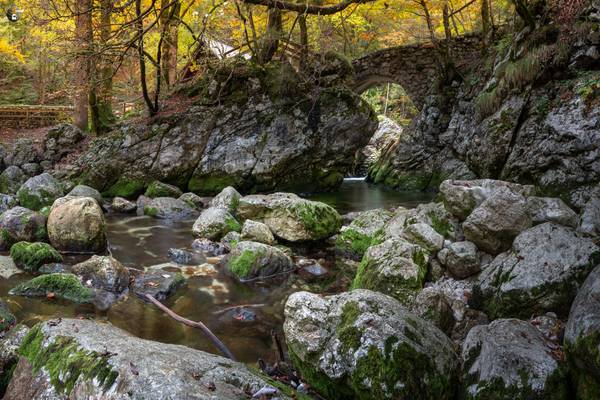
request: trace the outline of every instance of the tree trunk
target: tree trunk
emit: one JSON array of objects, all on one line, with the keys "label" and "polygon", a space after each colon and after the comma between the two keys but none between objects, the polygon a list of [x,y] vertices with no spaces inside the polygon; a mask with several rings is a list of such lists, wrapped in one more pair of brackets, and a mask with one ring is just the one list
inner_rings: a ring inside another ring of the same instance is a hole
[{"label": "tree trunk", "polygon": [[164,38],[162,42],[162,60],[161,64],[162,76],[162,80],[168,88],[175,83],[177,79],[178,42],[178,36],[179,18],[181,7],[181,1],[161,0],[161,23],[164,34]]},{"label": "tree trunk", "polygon": [[[110,126],[114,121],[114,116],[112,106],[113,78],[113,68],[112,63],[113,61],[104,50],[99,58],[99,69],[97,89],[98,94],[97,103],[98,118],[97,133],[103,133],[109,130]],[[100,0],[100,45],[103,50],[109,45],[112,33],[111,20],[114,0]]]},{"label": "tree trunk", "polygon": [[527,6],[525,0],[512,0],[515,6],[515,9],[517,13],[523,20],[528,27],[533,31],[535,28],[535,20],[533,16]]},{"label": "tree trunk", "polygon": [[490,8],[490,4],[489,0],[482,0],[481,5],[482,32],[483,39],[485,48],[490,44],[492,28],[491,23]]},{"label": "tree trunk", "polygon": [[144,24],[143,20],[141,0],[135,0],[136,21],[136,26],[138,58],[140,70],[140,80],[143,97],[148,109],[150,116],[154,116],[158,111],[158,107],[152,101],[148,92],[146,72],[146,67],[144,49]]},{"label": "tree trunk", "polygon": [[90,38],[92,35],[92,27],[91,14],[92,0],[76,0],[74,9],[75,15],[75,36],[76,56],[74,64],[73,79],[74,95],[73,93],[74,105],[74,124],[83,130],[88,130],[88,114],[90,79],[90,68],[91,64],[90,59]]},{"label": "tree trunk", "polygon": [[300,15],[298,20],[299,24],[300,32],[300,42],[301,46],[300,63],[300,69],[305,70],[307,65],[309,52],[308,41],[308,31],[306,21],[306,15]]},{"label": "tree trunk", "polygon": [[[423,10],[427,25],[430,38],[434,46],[438,60],[438,67],[443,82],[448,83],[452,81],[456,75],[454,66],[447,41],[440,42],[435,35],[435,30],[426,0],[420,0],[420,4]],[[446,22],[444,25],[446,36],[449,32],[446,29]]]},{"label": "tree trunk", "polygon": [[279,40],[282,36],[282,17],[281,10],[277,8],[268,8],[268,18],[266,31],[264,36],[260,40],[260,45],[258,46],[259,60],[260,64],[265,64],[272,60],[278,48]]}]

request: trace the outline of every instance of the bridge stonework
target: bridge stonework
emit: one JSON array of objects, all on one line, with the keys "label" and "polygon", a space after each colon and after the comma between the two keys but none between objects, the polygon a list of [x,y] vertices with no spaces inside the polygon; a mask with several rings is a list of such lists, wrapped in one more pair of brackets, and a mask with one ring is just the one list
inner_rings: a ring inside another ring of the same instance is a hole
[{"label": "bridge stonework", "polygon": [[[429,43],[424,43],[383,49],[354,60],[353,62],[354,74],[353,81],[348,83],[356,92],[361,93],[373,86],[385,83],[395,83],[401,85],[410,97],[415,105],[420,108],[438,72],[436,68],[436,58],[433,45]],[[463,71],[481,56],[482,43],[480,37],[476,35],[462,36],[451,39],[449,48],[458,71]]]}]

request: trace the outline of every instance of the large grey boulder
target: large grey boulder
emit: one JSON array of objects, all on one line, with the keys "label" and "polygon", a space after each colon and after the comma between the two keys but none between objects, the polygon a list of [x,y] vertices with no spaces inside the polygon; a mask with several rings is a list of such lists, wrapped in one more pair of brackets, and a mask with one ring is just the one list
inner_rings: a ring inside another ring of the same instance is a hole
[{"label": "large grey boulder", "polygon": [[47,240],[46,221],[46,217],[40,213],[19,206],[8,210],[0,215],[0,250],[9,250],[14,243],[22,241],[32,242],[43,241]]},{"label": "large grey boulder", "polygon": [[343,226],[336,240],[336,250],[351,257],[360,258],[371,245],[380,241],[383,236],[383,229],[385,225],[393,216],[392,212],[382,209],[374,209],[358,213],[358,214],[348,226]]},{"label": "large grey boulder", "polygon": [[276,243],[276,241],[271,231],[268,226],[260,222],[250,220],[246,220],[242,226],[241,237],[243,240],[247,240],[252,241],[263,243],[268,245],[272,245]]},{"label": "large grey boulder", "polygon": [[324,203],[303,199],[292,193],[276,193],[268,195],[253,195],[242,197],[239,201],[237,215],[241,220],[250,219],[265,223],[277,237],[293,242],[302,241],[319,240],[327,238],[338,232],[341,226],[341,217],[336,210]]},{"label": "large grey boulder", "polygon": [[526,198],[519,193],[508,189],[499,189],[492,194],[469,215],[462,225],[466,239],[476,244],[479,249],[494,255],[509,249],[514,238],[521,232],[531,226],[532,222],[528,211]]},{"label": "large grey boulder", "polygon": [[206,400],[214,399],[235,400],[246,398],[248,392],[252,395],[269,383],[242,364],[217,356],[183,346],[149,341],[137,338],[109,324],[89,320],[63,319],[56,321],[50,321],[34,326],[24,338],[19,351],[20,358],[7,391],[6,400],[93,399],[117,400],[134,399],[156,400],[173,399]]},{"label": "large grey boulder", "polygon": [[417,294],[423,286],[427,272],[427,267],[428,256],[426,251],[417,245],[400,239],[391,238],[380,244],[369,247],[360,264],[352,284],[352,288],[370,289],[386,294],[395,298],[405,305],[410,305]]},{"label": "large grey boulder", "polygon": [[455,375],[458,364],[453,345],[446,335],[431,323],[412,314],[396,300],[383,294],[366,290],[355,290],[326,298],[306,292],[295,292],[286,301],[284,331],[291,360],[304,379],[326,398],[335,399],[359,398],[364,399],[452,399],[455,391]]},{"label": "large grey boulder", "polygon": [[148,187],[145,192],[145,196],[151,198],[168,197],[177,198],[184,193],[176,186],[168,184],[158,181],[153,181]]},{"label": "large grey boulder", "polygon": [[408,241],[418,245],[430,252],[435,253],[443,247],[444,241],[444,236],[435,231],[435,229],[426,223],[415,223],[407,226],[404,230],[402,236]]},{"label": "large grey boulder", "polygon": [[197,215],[197,211],[191,207],[188,203],[178,199],[170,197],[156,197],[149,201],[144,207],[144,214],[160,219],[167,219],[177,221],[190,219]]},{"label": "large grey boulder", "polygon": [[212,208],[205,209],[197,219],[192,228],[194,236],[213,240],[219,240],[228,233],[233,231],[237,232],[241,231],[242,226],[239,223],[226,209],[210,207]]},{"label": "large grey boulder", "polygon": [[16,166],[8,166],[0,175],[0,192],[8,194],[16,194],[19,189],[28,178],[20,168]]},{"label": "large grey boulder", "polygon": [[72,197],[88,197],[92,198],[97,201],[101,207],[103,203],[103,199],[100,193],[95,189],[85,185],[77,185],[66,195]]},{"label": "large grey boulder", "polygon": [[234,188],[229,186],[224,189],[209,202],[209,207],[221,208],[225,209],[234,215],[242,195]]},{"label": "large grey boulder", "polygon": [[507,317],[520,317],[527,318],[534,314],[541,314],[550,311],[565,315],[579,287],[598,261],[600,248],[591,240],[577,233],[573,229],[552,223],[545,223],[531,228],[521,233],[514,241],[511,250],[497,256],[482,272],[479,277],[473,293],[473,304],[487,312],[492,318]]},{"label": "large grey boulder", "polygon": [[5,164],[9,166],[21,166],[28,163],[33,163],[37,162],[39,157],[35,148],[33,140],[28,138],[20,138],[13,144],[11,149],[7,153],[4,159]]},{"label": "large grey boulder", "polygon": [[47,227],[49,240],[53,247],[60,251],[71,252],[98,253],[104,251],[107,247],[106,224],[102,210],[94,198],[86,197],[65,197],[56,200],[52,206],[48,219]]},{"label": "large grey boulder", "polygon": [[21,206],[37,211],[46,206],[51,206],[56,199],[64,195],[63,185],[51,175],[47,173],[43,173],[43,174],[30,178],[21,186],[17,193],[17,197]]},{"label": "large grey boulder", "polygon": [[278,248],[261,243],[249,241],[241,241],[234,245],[230,253],[221,261],[228,273],[242,281],[265,278],[284,272],[290,272],[295,268],[291,258],[284,253]]},{"label": "large grey boulder", "polygon": [[527,205],[533,224],[538,224],[546,222],[554,222],[568,227],[576,228],[578,223],[578,215],[567,205],[559,198],[537,197],[534,196],[527,198]]},{"label": "large grey boulder", "polygon": [[590,274],[578,292],[572,305],[565,331],[565,350],[572,369],[577,390],[577,397],[584,400],[591,400],[600,397],[600,358],[600,266],[596,266]]},{"label": "large grey boulder", "polygon": [[463,368],[463,395],[465,399],[480,400],[494,399],[501,400],[566,400],[568,396],[568,383],[565,366],[558,353],[552,353],[558,348],[557,344],[551,342],[536,328],[528,322],[515,319],[499,319],[488,325],[473,326],[462,346]]},{"label": "large grey boulder", "polygon": [[117,260],[110,256],[98,256],[94,255],[89,259],[83,262],[77,264],[71,267],[71,272],[81,277],[85,284],[89,282],[89,286],[107,291],[119,293],[128,288],[129,284],[129,271]]},{"label": "large grey boulder", "polygon": [[404,237],[407,226],[415,224],[425,224],[430,226],[436,232],[440,235],[451,240],[459,240],[462,234],[458,220],[451,215],[445,208],[443,203],[425,203],[409,209],[400,207],[396,210],[393,217],[384,226],[384,238],[395,237]]},{"label": "large grey boulder", "polygon": [[439,188],[445,206],[448,211],[461,220],[465,220],[471,213],[476,208],[497,191],[501,189],[509,189],[524,196],[533,195],[535,191],[534,187],[497,180],[489,179],[480,179],[478,180],[446,180],[442,182]]},{"label": "large grey boulder", "polygon": [[136,211],[137,207],[136,203],[128,200],[121,197],[114,197],[111,204],[111,208],[114,212],[121,213],[132,213]]},{"label": "large grey boulder", "polygon": [[452,275],[460,279],[466,278],[477,273],[481,270],[481,258],[476,245],[474,243],[467,241],[463,241],[461,242],[453,242],[438,252],[437,256],[440,261],[448,270]]}]

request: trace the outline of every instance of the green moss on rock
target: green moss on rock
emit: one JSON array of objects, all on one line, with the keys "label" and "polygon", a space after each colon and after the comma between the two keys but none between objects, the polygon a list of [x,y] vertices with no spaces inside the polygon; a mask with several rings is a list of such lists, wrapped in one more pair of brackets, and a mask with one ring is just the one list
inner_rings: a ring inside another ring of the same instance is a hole
[{"label": "green moss on rock", "polygon": [[45,264],[62,262],[62,256],[53,247],[46,243],[37,242],[35,243],[31,243],[23,241],[13,244],[10,250],[10,254],[17,267],[18,267],[27,271],[37,271],[41,266]]},{"label": "green moss on rock", "polygon": [[230,272],[234,275],[239,279],[244,279],[248,278],[251,274],[256,262],[262,255],[259,251],[244,250],[240,255],[230,260],[228,268]]},{"label": "green moss on rock", "polygon": [[7,330],[11,327],[16,324],[16,318],[4,304],[0,303],[0,332],[3,332]]},{"label": "green moss on rock", "polygon": [[236,177],[225,175],[211,176],[192,177],[188,183],[188,190],[199,195],[216,195],[226,187],[230,186],[237,187],[238,181]]},{"label": "green moss on rock", "polygon": [[310,201],[303,201],[291,205],[290,210],[298,216],[304,227],[311,235],[315,240],[324,239],[333,235],[341,228],[341,217],[333,208],[323,203]]},{"label": "green moss on rock", "polygon": [[63,299],[79,303],[91,303],[94,297],[94,292],[90,289],[84,286],[75,275],[67,273],[56,273],[39,276],[18,285],[9,291],[9,294],[14,295],[37,297],[46,297],[50,292],[57,298]]},{"label": "green moss on rock", "polygon": [[114,384],[118,376],[118,372],[113,370],[109,362],[110,355],[103,355],[93,351],[87,351],[81,348],[73,338],[65,337],[56,337],[51,343],[45,343],[43,332],[40,323],[31,329],[24,339],[19,349],[19,354],[24,357],[30,362],[34,375],[43,369],[49,376],[50,381],[57,393],[69,396],[78,381],[89,381],[100,387],[105,391],[109,390]]},{"label": "green moss on rock", "polygon": [[141,194],[146,186],[144,182],[138,180],[121,177],[118,181],[108,188],[103,194],[104,196],[109,197],[118,197],[131,198]]},{"label": "green moss on rock", "polygon": [[160,182],[161,181],[153,181],[148,187],[145,192],[145,196],[152,198],[163,197],[172,197],[176,198],[182,195],[181,191],[178,187]]}]

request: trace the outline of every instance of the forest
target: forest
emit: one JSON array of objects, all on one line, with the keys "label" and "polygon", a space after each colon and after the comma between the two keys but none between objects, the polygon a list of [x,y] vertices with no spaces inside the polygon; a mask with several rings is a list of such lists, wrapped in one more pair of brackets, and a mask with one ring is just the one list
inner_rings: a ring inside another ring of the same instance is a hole
[{"label": "forest", "polygon": [[243,399],[362,400],[600,400],[600,0],[0,0],[0,398],[7,400]]}]

